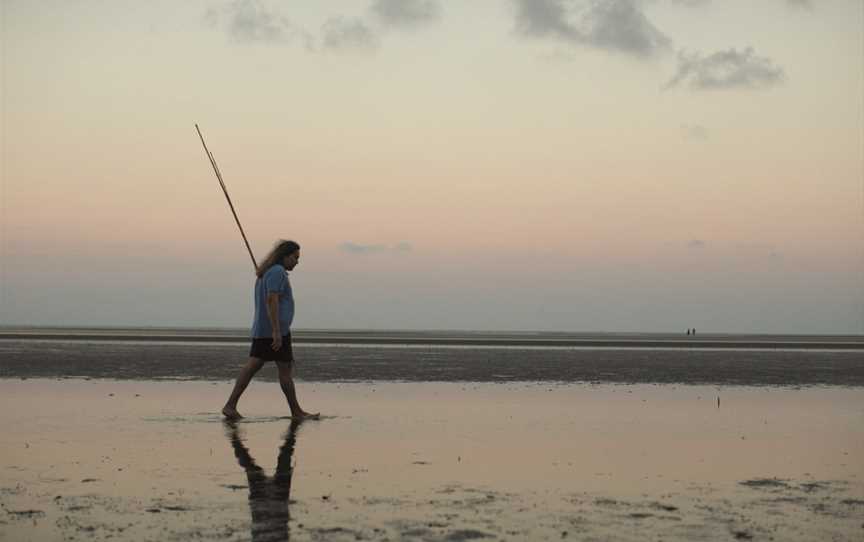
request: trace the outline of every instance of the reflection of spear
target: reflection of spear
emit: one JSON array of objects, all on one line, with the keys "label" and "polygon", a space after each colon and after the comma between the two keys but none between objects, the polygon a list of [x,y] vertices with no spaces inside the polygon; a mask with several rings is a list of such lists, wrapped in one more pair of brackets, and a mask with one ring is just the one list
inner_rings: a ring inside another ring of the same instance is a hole
[{"label": "reflection of spear", "polygon": [[222,190],[226,198],[245,244],[253,263],[256,272],[257,274],[258,268],[257,263],[252,252],[244,231],[238,217],[224,182],[213,155],[208,149],[197,123],[196,122],[195,126],[205,151],[210,161]]}]

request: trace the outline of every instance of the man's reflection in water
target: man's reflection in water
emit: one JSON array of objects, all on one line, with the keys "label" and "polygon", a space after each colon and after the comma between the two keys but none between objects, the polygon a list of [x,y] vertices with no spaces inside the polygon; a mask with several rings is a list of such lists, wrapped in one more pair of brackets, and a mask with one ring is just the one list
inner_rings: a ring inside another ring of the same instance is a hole
[{"label": "man's reflection in water", "polygon": [[244,469],[247,476],[249,492],[249,504],[252,520],[251,527],[252,541],[281,541],[290,539],[289,522],[289,502],[293,469],[291,462],[296,442],[297,431],[303,420],[292,420],[279,451],[276,470],[272,477],[268,477],[262,468],[257,465],[244,444],[237,423],[230,421],[225,421],[226,432],[238,462]]}]

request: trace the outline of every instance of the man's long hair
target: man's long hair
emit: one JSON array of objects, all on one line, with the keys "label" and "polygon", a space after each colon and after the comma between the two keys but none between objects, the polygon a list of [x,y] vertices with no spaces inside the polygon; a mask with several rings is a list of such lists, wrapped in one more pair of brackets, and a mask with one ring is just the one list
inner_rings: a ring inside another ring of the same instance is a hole
[{"label": "man's long hair", "polygon": [[300,245],[296,242],[291,240],[280,240],[275,243],[274,247],[258,267],[256,274],[259,278],[263,276],[266,271],[275,264],[281,264],[284,258],[292,254],[300,249]]}]

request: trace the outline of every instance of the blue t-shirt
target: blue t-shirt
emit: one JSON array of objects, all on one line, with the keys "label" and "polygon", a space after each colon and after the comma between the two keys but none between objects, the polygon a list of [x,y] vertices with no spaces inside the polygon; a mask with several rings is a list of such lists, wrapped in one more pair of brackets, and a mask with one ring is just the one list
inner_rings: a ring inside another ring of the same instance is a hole
[{"label": "blue t-shirt", "polygon": [[253,338],[272,338],[272,328],[267,311],[267,297],[269,293],[279,293],[279,313],[280,331],[283,336],[289,333],[294,315],[294,302],[293,295],[286,270],[282,265],[276,264],[269,268],[264,275],[256,280],[254,297],[255,309],[253,324],[251,333]]}]

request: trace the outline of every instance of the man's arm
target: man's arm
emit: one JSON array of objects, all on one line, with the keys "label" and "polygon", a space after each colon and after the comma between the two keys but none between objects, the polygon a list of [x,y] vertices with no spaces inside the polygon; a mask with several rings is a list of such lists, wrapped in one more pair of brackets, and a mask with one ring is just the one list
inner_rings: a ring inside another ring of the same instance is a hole
[{"label": "man's arm", "polygon": [[282,336],[279,317],[279,293],[272,292],[267,294],[267,313],[271,325],[273,342],[272,343],[272,349],[276,351],[280,350],[282,345]]}]

